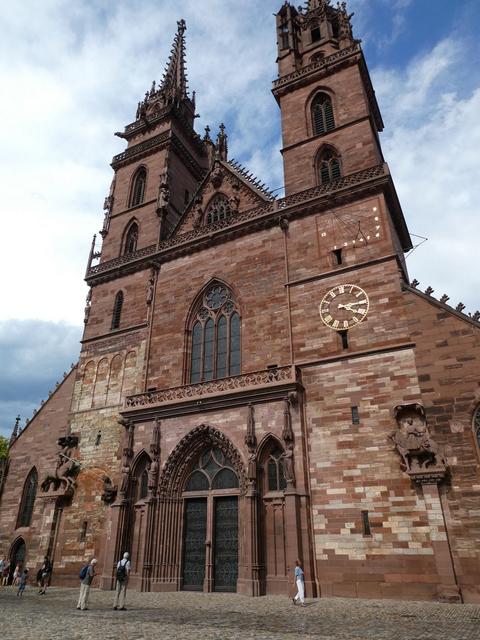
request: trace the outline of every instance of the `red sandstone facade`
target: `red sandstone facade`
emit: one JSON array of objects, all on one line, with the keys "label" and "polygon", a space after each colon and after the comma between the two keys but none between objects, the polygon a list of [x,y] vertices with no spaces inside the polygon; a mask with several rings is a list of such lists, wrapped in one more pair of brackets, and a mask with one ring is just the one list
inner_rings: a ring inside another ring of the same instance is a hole
[{"label": "red sandstone facade", "polygon": [[[102,588],[112,588],[115,562],[126,549],[132,553],[132,587],[142,590],[222,590],[254,595],[287,594],[296,557],[303,559],[309,596],[389,597],[480,601],[480,470],[475,427],[480,428],[480,337],[478,315],[470,317],[410,285],[403,255],[412,245],[378,137],[383,125],[360,44],[353,38],[348,14],[323,0],[312,0],[302,13],[286,2],[277,16],[279,76],[272,89],[281,110],[286,197],[278,201],[241,167],[228,161],[227,137],[222,126],[215,142],[194,132],[195,102],[187,95],[184,68],[184,23],[180,21],[165,79],[139,103],[136,118],[122,133],[128,148],[113,159],[114,179],[106,202],[101,252],[93,243],[86,278],[91,287],[85,313],[85,330],[79,362],[12,445],[0,506],[0,549],[34,567],[47,552],[54,559],[56,584],[77,584],[78,569],[92,556],[99,558]],[[39,480],[29,522],[25,504],[34,466]],[[360,298],[345,297],[355,284],[366,296],[368,309]]]}]

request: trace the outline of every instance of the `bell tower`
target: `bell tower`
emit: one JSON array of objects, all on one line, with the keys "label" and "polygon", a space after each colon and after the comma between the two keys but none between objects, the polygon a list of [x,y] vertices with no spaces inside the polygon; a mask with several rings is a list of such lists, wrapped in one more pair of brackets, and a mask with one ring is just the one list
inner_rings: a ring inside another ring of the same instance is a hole
[{"label": "bell tower", "polygon": [[[189,201],[209,166],[207,145],[194,130],[195,112],[195,92],[189,95],[185,59],[185,39],[186,25],[184,19],[177,22],[177,29],[162,80],[158,84],[154,81],[142,100],[138,103],[134,121],[126,126],[124,131],[114,134],[127,142],[127,149],[113,158],[111,165],[115,173],[110,193],[105,202],[105,218],[101,233],[103,240],[101,255],[102,262],[147,246],[156,245],[171,234]],[[131,223],[136,225],[134,242],[130,242],[128,235]]]},{"label": "bell tower", "polygon": [[276,16],[278,54],[277,58],[279,77],[273,84],[273,93],[281,109],[284,165],[286,195],[297,192],[382,163],[383,158],[377,133],[384,127],[360,44],[353,36],[351,24],[352,14],[348,13],[345,1],[332,7],[329,0],[309,0],[305,7],[297,9],[286,1]]}]

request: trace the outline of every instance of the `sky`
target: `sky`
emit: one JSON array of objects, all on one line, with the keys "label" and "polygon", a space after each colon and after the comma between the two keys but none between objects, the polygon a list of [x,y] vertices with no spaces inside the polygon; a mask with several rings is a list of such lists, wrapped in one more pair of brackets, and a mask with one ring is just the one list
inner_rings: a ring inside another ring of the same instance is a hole
[{"label": "sky", "polygon": [[[154,80],[160,80],[180,17],[187,21],[187,65],[190,89],[196,91],[199,133],[209,124],[214,134],[222,120],[228,128],[230,157],[238,159],[274,190],[283,187],[279,111],[270,89],[276,74],[275,14],[283,0],[79,0],[24,0],[20,3],[0,3],[0,77],[2,86],[0,145],[0,212],[2,220],[0,334],[0,433],[9,434],[18,412],[24,423],[79,355],[86,286],[83,279],[92,236],[102,227],[103,203],[112,178],[111,157],[124,149],[125,143],[113,134],[134,120],[137,103]],[[361,39],[385,124],[381,140],[415,246],[427,238],[407,259],[411,279],[418,279],[422,290],[431,284],[437,297],[448,294],[454,307],[461,300],[472,313],[479,307],[478,245],[480,114],[480,7],[477,0],[349,0],[355,36]]]}]

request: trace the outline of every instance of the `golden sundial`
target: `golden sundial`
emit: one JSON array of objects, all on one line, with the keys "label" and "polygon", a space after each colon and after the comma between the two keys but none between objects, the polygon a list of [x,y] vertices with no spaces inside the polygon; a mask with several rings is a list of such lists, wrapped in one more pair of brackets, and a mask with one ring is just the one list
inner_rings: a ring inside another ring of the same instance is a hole
[{"label": "golden sundial", "polygon": [[336,250],[346,247],[356,247],[370,244],[378,240],[382,237],[382,225],[379,211],[377,206],[373,206],[370,210],[349,212],[333,212],[317,217],[319,234],[322,243],[328,243],[332,250]]}]

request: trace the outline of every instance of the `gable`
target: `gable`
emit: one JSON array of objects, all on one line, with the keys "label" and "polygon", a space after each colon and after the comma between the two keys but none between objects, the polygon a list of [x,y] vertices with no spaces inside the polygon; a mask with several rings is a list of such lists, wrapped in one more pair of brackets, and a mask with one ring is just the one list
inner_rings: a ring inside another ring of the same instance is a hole
[{"label": "gable", "polygon": [[188,232],[202,225],[215,222],[217,213],[226,217],[230,216],[234,218],[236,214],[273,200],[272,194],[240,165],[233,161],[229,162],[216,160],[213,166],[202,182],[190,202],[173,234],[178,235]]}]

